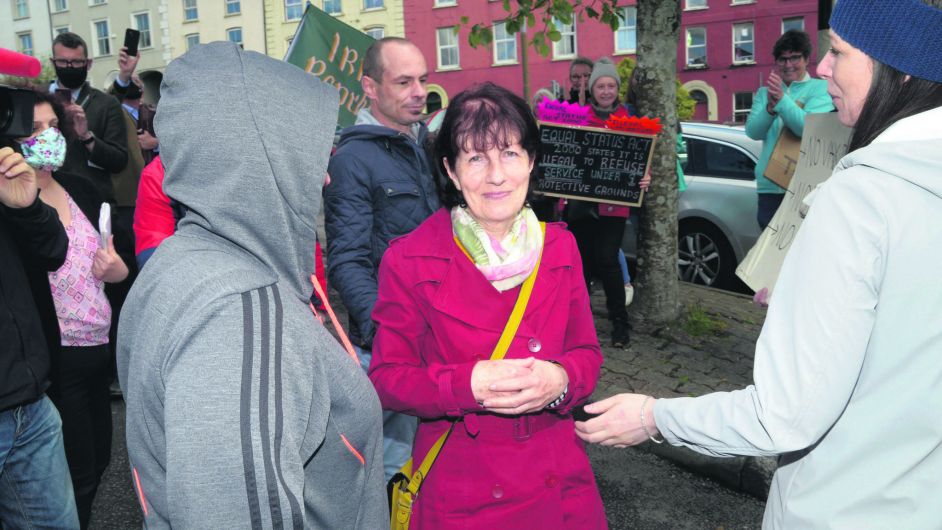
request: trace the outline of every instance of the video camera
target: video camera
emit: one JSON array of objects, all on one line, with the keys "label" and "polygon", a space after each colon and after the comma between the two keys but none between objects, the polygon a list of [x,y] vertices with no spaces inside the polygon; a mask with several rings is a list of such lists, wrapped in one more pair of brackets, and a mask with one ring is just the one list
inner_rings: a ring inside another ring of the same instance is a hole
[{"label": "video camera", "polygon": [[[29,90],[0,85],[0,137],[15,138],[28,136],[32,133],[33,111],[35,104],[35,95]],[[37,58],[9,50],[0,47],[0,74],[28,77],[37,77],[41,70],[41,66]]]}]

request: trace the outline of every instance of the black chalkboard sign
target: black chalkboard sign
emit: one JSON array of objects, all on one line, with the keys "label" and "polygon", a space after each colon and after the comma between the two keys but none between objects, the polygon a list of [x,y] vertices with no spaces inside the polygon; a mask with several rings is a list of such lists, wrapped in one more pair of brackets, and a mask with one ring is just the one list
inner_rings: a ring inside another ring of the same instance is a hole
[{"label": "black chalkboard sign", "polygon": [[536,191],[547,195],[599,202],[613,203],[640,207],[644,193],[640,188],[640,182],[649,169],[655,142],[655,135],[631,133],[598,128],[539,122],[541,145],[538,157],[539,176]]}]

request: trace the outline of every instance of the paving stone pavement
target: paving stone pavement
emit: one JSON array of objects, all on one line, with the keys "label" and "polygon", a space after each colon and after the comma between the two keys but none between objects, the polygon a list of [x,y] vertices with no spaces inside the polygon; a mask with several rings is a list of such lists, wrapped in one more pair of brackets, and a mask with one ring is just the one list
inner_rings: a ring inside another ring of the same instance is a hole
[{"label": "paving stone pavement", "polygon": [[[751,297],[721,290],[681,283],[680,294],[683,316],[673,325],[658,326],[642,322],[633,324],[630,345],[627,349],[611,347],[611,325],[607,318],[604,295],[599,288],[593,293],[592,303],[597,329],[605,360],[597,387],[592,399],[597,400],[622,392],[644,393],[660,398],[696,396],[718,391],[731,391],[751,385],[755,345],[767,310],[752,303]],[[765,500],[768,493],[771,477],[776,468],[776,459],[747,457],[721,458],[708,457],[685,448],[648,442],[640,447],[700,474],[711,477],[727,486]],[[690,324],[707,323],[710,329],[696,331]]]}]

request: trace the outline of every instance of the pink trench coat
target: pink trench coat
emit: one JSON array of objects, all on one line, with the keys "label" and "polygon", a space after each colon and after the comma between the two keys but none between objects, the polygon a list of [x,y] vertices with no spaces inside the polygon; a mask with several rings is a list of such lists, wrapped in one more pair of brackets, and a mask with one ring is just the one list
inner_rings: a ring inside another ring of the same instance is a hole
[{"label": "pink trench coat", "polygon": [[449,213],[442,208],[410,234],[392,242],[380,265],[378,299],[372,316],[377,324],[370,375],[384,407],[421,418],[413,450],[415,467],[453,420],[459,420],[423,485],[413,510],[411,530],[476,529],[607,529],[605,513],[583,443],[575,435],[571,409],[585,401],[596,386],[602,359],[574,237],[559,224],[548,225],[540,271],[522,322],[506,358],[523,358],[531,356],[560,363],[569,375],[568,395],[559,409],[518,417],[498,416],[484,411],[475,401],[469,384],[474,363],[489,357],[505,325],[520,289],[498,293],[460,250],[453,239]]}]

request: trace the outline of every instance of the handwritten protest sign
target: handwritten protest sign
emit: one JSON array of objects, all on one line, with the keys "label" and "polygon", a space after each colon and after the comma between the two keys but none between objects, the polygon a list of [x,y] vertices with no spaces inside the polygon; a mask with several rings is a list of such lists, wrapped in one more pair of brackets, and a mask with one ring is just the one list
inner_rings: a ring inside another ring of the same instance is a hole
[{"label": "handwritten protest sign", "polygon": [[540,122],[540,132],[541,146],[538,161],[540,176],[535,190],[546,195],[599,202],[616,203],[631,206],[640,206],[644,193],[640,188],[640,181],[649,170],[656,135],[633,133],[590,127],[563,125]]},{"label": "handwritten protest sign", "polygon": [[802,224],[803,217],[800,213],[802,202],[809,193],[831,176],[834,167],[847,150],[853,130],[838,123],[836,113],[811,114],[806,117],[797,167],[781,205],[772,220],[735,272],[754,292],[766,288],[770,297],[789,248]]},{"label": "handwritten protest sign", "polygon": [[373,38],[350,26],[308,3],[291,45],[284,60],[301,68],[325,82],[337,87],[340,93],[340,110],[338,118],[338,127],[346,127],[354,124],[357,112],[369,103],[362,91],[360,81],[362,74],[362,60],[368,47],[374,42]]}]

